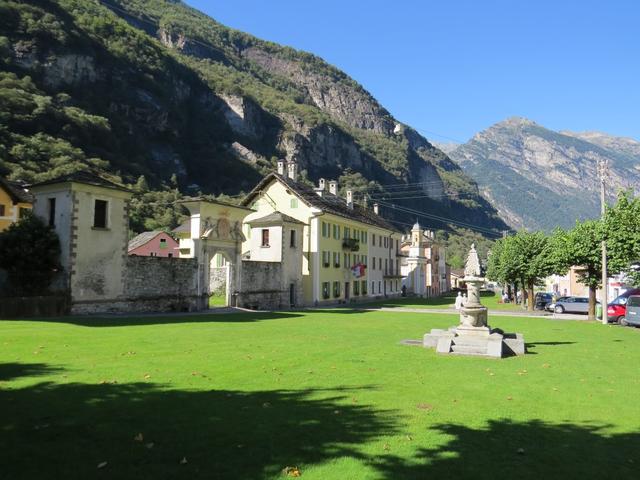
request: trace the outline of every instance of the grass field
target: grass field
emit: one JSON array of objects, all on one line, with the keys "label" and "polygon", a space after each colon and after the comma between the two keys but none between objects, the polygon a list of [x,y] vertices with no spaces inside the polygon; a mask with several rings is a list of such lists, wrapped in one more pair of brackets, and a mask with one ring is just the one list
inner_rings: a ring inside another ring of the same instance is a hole
[{"label": "grass field", "polygon": [[214,294],[209,297],[209,308],[223,307],[226,306],[226,296],[223,294]]},{"label": "grass field", "polygon": [[419,338],[432,327],[448,327],[457,321],[453,315],[326,310],[313,312],[257,313],[179,317],[107,318],[71,318],[42,321],[0,321],[0,478],[116,478],[120,479],[205,478],[245,479],[284,478],[283,468],[297,467],[305,479],[358,479],[501,478],[509,476],[528,479],[568,478],[638,478],[640,441],[640,330],[587,322],[501,317],[492,319],[493,326],[524,333],[529,349],[527,356],[500,360],[438,356],[431,350],[399,345],[402,339]]},{"label": "grass field", "polygon": [[[453,308],[457,294],[450,293],[442,296],[426,298],[410,297],[391,298],[380,301],[373,302],[374,305],[386,307],[427,308],[441,309],[444,308]],[[522,312],[524,311],[520,304],[508,303],[507,304],[499,303],[501,296],[488,292],[482,292],[481,302],[490,310]]]}]

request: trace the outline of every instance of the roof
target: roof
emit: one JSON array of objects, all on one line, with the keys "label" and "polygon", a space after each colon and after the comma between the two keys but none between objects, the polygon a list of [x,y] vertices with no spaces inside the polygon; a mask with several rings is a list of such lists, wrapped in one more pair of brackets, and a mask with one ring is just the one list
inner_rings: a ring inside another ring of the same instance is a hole
[{"label": "roof", "polygon": [[14,204],[19,203],[33,203],[33,197],[26,188],[26,186],[18,182],[10,181],[0,177],[0,185],[7,193],[12,200]]},{"label": "roof", "polygon": [[296,224],[305,225],[305,223],[283,213],[277,211],[262,217],[245,222],[251,224],[270,224],[291,223]]},{"label": "roof", "polygon": [[187,220],[172,230],[173,232],[178,233],[190,232],[190,220]]},{"label": "roof", "polygon": [[91,171],[79,171],[69,174],[60,176],[53,179],[33,184],[32,187],[36,187],[60,183],[66,183],[70,182],[104,187],[127,192],[132,192],[129,189],[121,185],[115,183]]},{"label": "roof", "polygon": [[138,235],[132,239],[128,243],[128,250],[129,252],[138,248],[144,245],[153,239],[157,236],[163,233],[168,233],[163,231],[146,231],[148,232],[143,232]]},{"label": "roof", "polygon": [[234,204],[227,202],[216,200],[202,196],[200,197],[186,197],[178,201],[175,203],[204,202],[214,204],[230,207],[253,211],[253,209],[241,204]]},{"label": "roof", "polygon": [[349,208],[344,199],[325,191],[322,196],[318,195],[313,187],[300,182],[297,182],[276,173],[270,173],[246,196],[242,203],[244,206],[249,205],[260,192],[265,189],[267,185],[274,181],[279,181],[287,187],[304,202],[309,205],[317,208],[327,213],[353,220],[391,231],[401,233],[397,228],[383,218],[372,211],[355,203],[353,204],[353,208]]}]

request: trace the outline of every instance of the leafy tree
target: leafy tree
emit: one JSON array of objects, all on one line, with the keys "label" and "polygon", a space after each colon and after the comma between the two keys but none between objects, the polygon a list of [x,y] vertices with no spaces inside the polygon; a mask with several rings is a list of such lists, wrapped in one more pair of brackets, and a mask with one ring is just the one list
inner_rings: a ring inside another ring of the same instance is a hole
[{"label": "leafy tree", "polygon": [[610,273],[626,273],[634,285],[638,285],[640,281],[640,272],[629,269],[631,264],[640,260],[640,198],[631,196],[631,192],[621,192],[615,205],[607,209],[604,221],[604,231],[607,243],[608,269]]},{"label": "leafy tree", "polygon": [[554,270],[558,273],[563,273],[573,266],[579,266],[578,274],[580,282],[589,287],[589,319],[595,320],[596,290],[601,284],[602,265],[601,258],[601,244],[603,236],[602,222],[595,220],[587,220],[582,222],[577,221],[574,228],[568,231],[557,230],[554,235],[552,243],[553,248],[551,256]]},{"label": "leafy tree", "polygon": [[61,251],[59,239],[55,231],[30,212],[26,212],[19,221],[13,224],[7,229],[0,233],[0,267],[7,272],[11,293],[22,295],[41,295],[47,291],[54,277],[62,269],[59,259]]}]

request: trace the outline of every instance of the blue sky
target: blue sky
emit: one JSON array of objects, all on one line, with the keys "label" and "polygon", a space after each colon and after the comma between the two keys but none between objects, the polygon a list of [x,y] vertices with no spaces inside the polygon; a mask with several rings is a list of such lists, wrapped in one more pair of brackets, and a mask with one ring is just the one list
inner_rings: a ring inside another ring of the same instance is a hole
[{"label": "blue sky", "polygon": [[524,116],[555,130],[595,130],[640,139],[640,1],[632,0],[534,0],[361,1],[225,0],[186,0],[190,4],[224,24],[262,38],[314,53],[346,72],[363,85],[398,119],[418,129],[429,138],[440,141],[466,141],[475,133],[509,116]]}]

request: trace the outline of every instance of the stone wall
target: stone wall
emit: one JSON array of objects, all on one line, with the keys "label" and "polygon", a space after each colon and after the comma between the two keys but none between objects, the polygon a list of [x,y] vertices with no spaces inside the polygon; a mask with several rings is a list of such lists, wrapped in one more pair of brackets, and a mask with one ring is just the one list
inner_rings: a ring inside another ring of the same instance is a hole
[{"label": "stone wall", "polygon": [[[289,285],[283,273],[283,264],[279,262],[270,262],[248,261],[244,260],[241,266],[242,290],[237,297],[237,306],[245,308],[265,310],[286,309],[291,308]],[[298,305],[302,304],[302,286],[301,281],[295,281],[295,295]]]},{"label": "stone wall", "polygon": [[206,308],[207,295],[198,295],[198,267],[196,259],[157,257],[128,256],[125,263],[124,280],[124,292],[122,296],[109,300],[73,302],[72,313],[110,313],[177,311],[194,311]]}]

